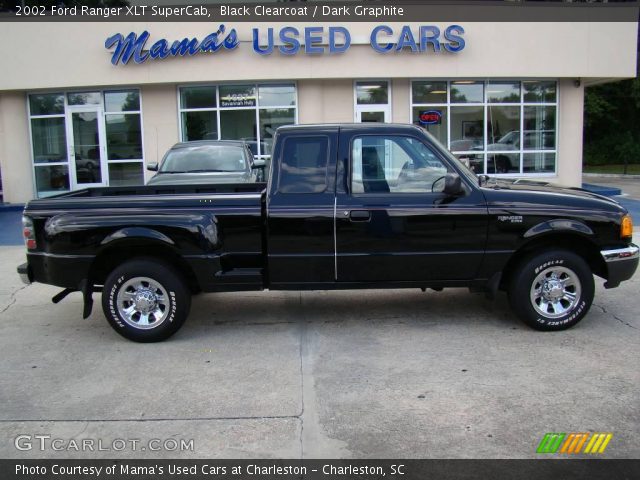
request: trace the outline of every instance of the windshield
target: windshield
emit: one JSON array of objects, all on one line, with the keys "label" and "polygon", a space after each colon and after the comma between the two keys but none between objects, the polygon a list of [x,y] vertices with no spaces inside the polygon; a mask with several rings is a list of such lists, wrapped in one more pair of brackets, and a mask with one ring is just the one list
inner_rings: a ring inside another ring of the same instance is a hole
[{"label": "windshield", "polygon": [[239,172],[247,169],[247,161],[245,157],[245,148],[240,145],[200,145],[177,148],[170,150],[166,156],[159,171],[163,173],[216,172]]}]

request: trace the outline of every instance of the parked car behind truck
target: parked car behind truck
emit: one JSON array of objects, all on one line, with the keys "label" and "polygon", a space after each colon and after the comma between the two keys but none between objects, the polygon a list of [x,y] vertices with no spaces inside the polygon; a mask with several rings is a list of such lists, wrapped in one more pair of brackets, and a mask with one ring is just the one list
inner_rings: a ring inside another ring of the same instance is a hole
[{"label": "parked car behind truck", "polygon": [[165,154],[160,165],[156,163],[148,165],[148,170],[158,172],[149,180],[148,185],[185,184],[183,185],[226,183],[250,183],[263,180],[262,175],[263,161],[256,161],[247,144],[240,141],[217,141],[206,140],[202,141],[181,142],[175,145]]},{"label": "parked car behind truck", "polygon": [[128,339],[143,342],[163,340],[177,331],[188,317],[191,295],[200,291],[280,290],[467,287],[494,295],[497,290],[507,291],[513,309],[528,325],[540,330],[561,330],[577,324],[588,312],[594,296],[594,274],[606,279],[608,289],[631,277],[638,266],[638,247],[631,243],[632,225],[628,212],[615,201],[583,190],[493,180],[472,173],[422,129],[409,125],[355,124],[280,127],[276,134],[268,183],[127,187],[88,189],[29,202],[23,211],[28,262],[17,269],[24,279],[63,287],[55,302],[74,290],[83,292],[85,318],[91,313],[93,291],[102,291],[102,309],[113,329]]}]

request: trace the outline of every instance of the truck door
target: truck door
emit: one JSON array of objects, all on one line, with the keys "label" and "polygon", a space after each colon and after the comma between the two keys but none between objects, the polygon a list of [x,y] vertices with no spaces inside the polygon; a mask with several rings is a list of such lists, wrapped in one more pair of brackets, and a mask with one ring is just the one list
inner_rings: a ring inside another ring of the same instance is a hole
[{"label": "truck door", "polygon": [[335,283],[335,253],[334,230],[335,194],[335,175],[338,133],[337,127],[308,130],[298,127],[278,134],[279,138],[275,140],[276,149],[273,153],[270,189],[267,199],[267,241],[269,285],[279,289],[308,287],[312,288],[314,284]]},{"label": "truck door", "polygon": [[374,130],[365,134],[354,129],[343,129],[340,136],[339,159],[346,159],[344,181],[339,184],[336,199],[336,255],[337,277],[339,282],[419,282],[474,279],[484,255],[487,231],[487,211],[483,194],[477,189],[468,187],[468,193],[457,197],[448,196],[443,193],[445,173],[454,171],[448,160],[416,132],[416,136],[408,136],[406,130]]}]

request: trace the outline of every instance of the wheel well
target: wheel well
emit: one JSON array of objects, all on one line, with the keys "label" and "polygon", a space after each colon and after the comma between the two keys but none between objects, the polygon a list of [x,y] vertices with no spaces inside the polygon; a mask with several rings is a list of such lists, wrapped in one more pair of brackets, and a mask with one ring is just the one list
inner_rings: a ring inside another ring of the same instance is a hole
[{"label": "wheel well", "polygon": [[195,274],[187,262],[170,248],[166,246],[145,242],[144,244],[121,243],[105,249],[99,254],[95,258],[89,272],[89,278],[92,284],[99,285],[103,285],[106,278],[115,268],[130,260],[138,257],[155,258],[173,267],[181,273],[186,282],[188,287],[192,293],[196,293],[200,291],[199,283]]},{"label": "wheel well", "polygon": [[532,240],[517,250],[504,267],[499,288],[504,289],[509,282],[519,263],[525,258],[535,253],[547,250],[556,250],[560,249],[569,251],[576,254],[585,260],[593,273],[601,277],[606,278],[607,272],[606,264],[602,258],[599,248],[591,241],[577,234],[565,233],[561,233],[543,235],[545,236]]}]

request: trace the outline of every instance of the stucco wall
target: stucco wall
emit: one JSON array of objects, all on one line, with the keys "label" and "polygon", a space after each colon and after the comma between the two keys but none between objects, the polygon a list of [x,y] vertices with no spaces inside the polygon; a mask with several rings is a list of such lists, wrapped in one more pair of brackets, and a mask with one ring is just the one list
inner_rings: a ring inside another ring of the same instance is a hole
[{"label": "stucco wall", "polygon": [[[149,85],[141,89],[143,123],[143,143],[145,163],[159,162],[166,151],[173,145],[179,141],[178,112],[177,101],[177,90],[175,85]],[[147,181],[155,173],[145,170],[145,177]]]},{"label": "stucco wall", "polygon": [[0,94],[0,166],[2,173],[3,195],[5,202],[22,203],[33,198],[33,173],[29,141],[29,130],[25,94],[21,92],[5,92]]},{"label": "stucco wall", "polygon": [[302,80],[297,82],[298,90],[298,117],[299,123],[353,122],[353,83],[351,79],[336,79],[334,80]]}]

